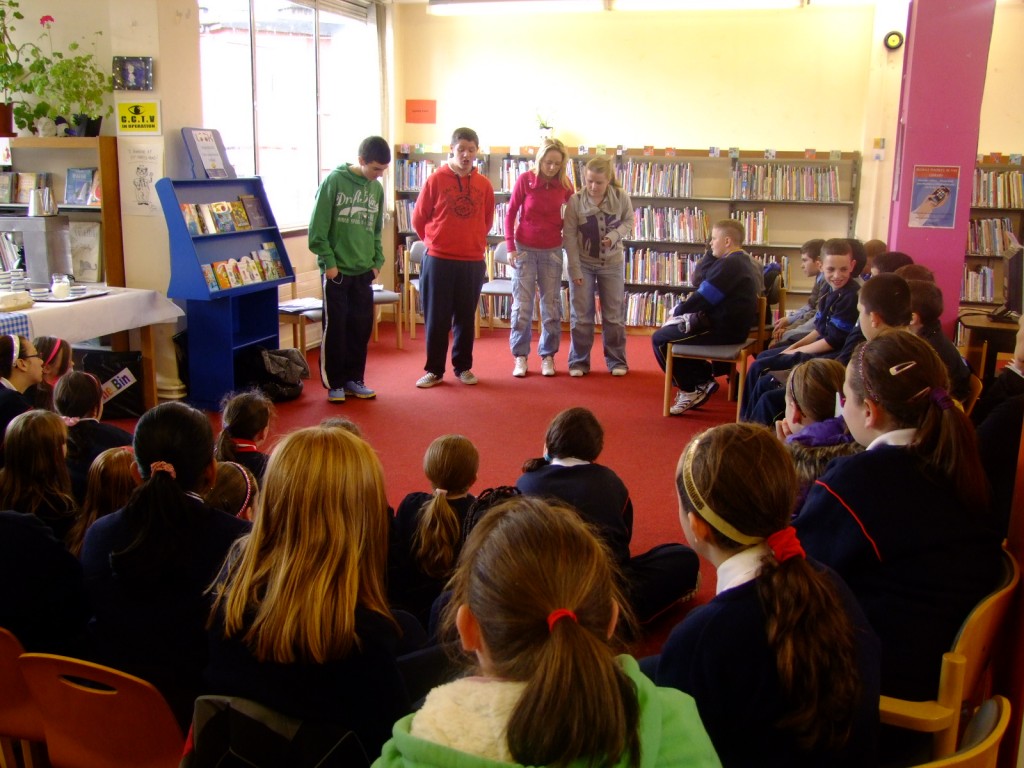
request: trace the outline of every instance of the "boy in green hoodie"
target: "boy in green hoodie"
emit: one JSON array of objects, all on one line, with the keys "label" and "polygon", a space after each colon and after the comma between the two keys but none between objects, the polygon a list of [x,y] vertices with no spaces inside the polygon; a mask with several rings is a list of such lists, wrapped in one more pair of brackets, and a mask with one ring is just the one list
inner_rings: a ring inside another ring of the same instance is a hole
[{"label": "boy in green hoodie", "polygon": [[344,403],[346,394],[363,399],[374,398],[377,394],[364,383],[367,346],[372,329],[374,305],[372,286],[384,262],[381,238],[384,211],[382,187],[378,180],[391,164],[391,150],[386,140],[378,136],[370,136],[359,145],[357,164],[344,164],[329,173],[318,190],[308,230],[308,247],[317,257],[323,280],[323,310],[320,370],[323,386],[328,390],[328,402]]}]

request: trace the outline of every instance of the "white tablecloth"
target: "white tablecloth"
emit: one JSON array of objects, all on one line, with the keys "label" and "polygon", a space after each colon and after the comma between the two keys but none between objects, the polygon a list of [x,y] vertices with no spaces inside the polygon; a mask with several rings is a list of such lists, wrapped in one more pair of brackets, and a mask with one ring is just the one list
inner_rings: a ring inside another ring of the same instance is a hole
[{"label": "white tablecloth", "polygon": [[32,337],[45,336],[55,336],[74,343],[118,332],[155,324],[172,322],[185,314],[178,306],[161,294],[152,290],[110,287],[108,295],[92,297],[70,302],[50,303],[37,302],[31,308],[21,311],[28,316]]}]

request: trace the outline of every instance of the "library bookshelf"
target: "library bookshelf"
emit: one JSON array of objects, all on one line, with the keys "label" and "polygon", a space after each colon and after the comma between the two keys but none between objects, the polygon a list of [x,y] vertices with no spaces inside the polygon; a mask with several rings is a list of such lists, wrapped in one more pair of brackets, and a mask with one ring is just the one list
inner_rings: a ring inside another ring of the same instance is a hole
[{"label": "library bookshelf", "polygon": [[1004,303],[1004,256],[1007,245],[1007,234],[1011,232],[1024,242],[1024,176],[1019,155],[985,155],[980,157],[974,173],[969,227],[961,292],[961,303],[982,307],[994,307]]},{"label": "library bookshelf", "polygon": [[[858,206],[861,159],[860,152],[798,152],[732,151],[713,154],[706,150],[658,149],[647,147],[640,149],[607,148],[606,153],[612,155],[619,183],[630,195],[634,208],[634,234],[624,242],[628,326],[632,332],[649,333],[659,325],[681,295],[693,290],[689,276],[706,247],[714,221],[727,218],[741,219],[748,230],[746,249],[760,261],[780,263],[788,293],[808,293],[812,285],[795,267],[801,245],[811,238],[854,237]],[[399,145],[395,151],[396,274],[403,282],[402,253],[416,237],[411,227],[412,210],[423,180],[447,159],[446,148]],[[492,147],[479,153],[478,170],[490,179],[496,190],[496,216],[490,239],[493,243],[503,239],[505,207],[518,175],[528,170],[538,147]],[[598,148],[570,147],[570,176],[577,189],[581,186],[585,162]],[[508,321],[510,300],[496,300],[495,319]],[[568,317],[567,298],[563,298],[564,317]],[[496,277],[502,277],[500,265],[494,269]]]}]

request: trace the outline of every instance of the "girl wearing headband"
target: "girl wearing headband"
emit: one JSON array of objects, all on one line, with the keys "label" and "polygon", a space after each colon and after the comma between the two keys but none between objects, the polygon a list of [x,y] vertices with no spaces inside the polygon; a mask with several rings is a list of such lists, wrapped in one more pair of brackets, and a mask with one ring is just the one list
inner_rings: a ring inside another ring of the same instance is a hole
[{"label": "girl wearing headband", "polygon": [[808,553],[836,570],[853,590],[882,643],[881,693],[907,699],[925,700],[935,698],[941,655],[950,649],[960,625],[977,602],[995,586],[1000,568],[1000,536],[988,528],[988,488],[970,422],[948,393],[947,369],[927,342],[906,330],[887,330],[857,348],[847,368],[840,408],[852,435],[868,450],[853,456],[837,459],[814,485],[794,523]]},{"label": "girl wearing headband", "polygon": [[135,426],[133,473],[140,483],[123,509],[99,518],[87,530],[81,552],[83,571],[96,614],[94,627],[100,662],[148,680],[161,691],[185,731],[191,721],[195,697],[202,693],[201,676],[209,654],[205,628],[209,603],[206,591],[216,576],[232,543],[251,528],[249,523],[208,507],[200,497],[214,481],[213,434],[207,414],[178,402],[166,402],[148,410]]},{"label": "girl wearing headband", "polygon": [[521,495],[492,508],[471,531],[451,584],[454,593],[444,616],[447,629],[457,631],[463,648],[476,659],[477,674],[433,689],[420,711],[399,721],[375,766],[382,768],[452,766],[491,766],[500,763],[535,766],[654,766],[659,765],[720,766],[689,695],[653,686],[631,656],[616,656],[611,641],[623,602],[608,551],[572,510]]},{"label": "girl wearing headband", "polygon": [[43,380],[26,391],[26,396],[34,403],[34,407],[50,410],[54,410],[53,401],[53,394],[56,383],[64,374],[74,367],[72,357],[70,345],[61,338],[49,336],[43,336],[34,338],[33,343],[41,358],[43,366]]},{"label": "girl wearing headband", "polygon": [[657,665],[655,682],[684,690],[695,698],[702,719],[725,766],[873,766],[878,713],[878,642],[848,589],[834,573],[807,558],[789,522],[796,490],[796,475],[785,447],[765,428],[743,423],[715,427],[695,437],[681,456],[675,473],[681,525],[693,547],[717,568],[717,595],[707,604],[693,610],[670,634]]},{"label": "girl wearing headband", "polygon": [[1,335],[0,340],[0,440],[8,424],[14,417],[33,407],[32,401],[24,394],[30,387],[42,381],[43,371],[41,356],[30,340],[18,335]]},{"label": "girl wearing headband", "polygon": [[389,601],[392,606],[409,611],[426,627],[432,603],[441,593],[454,568],[463,543],[463,528],[469,510],[477,498],[468,492],[476,481],[480,455],[472,442],[462,435],[442,435],[430,444],[424,456],[423,469],[432,489],[431,493],[415,492],[407,495],[399,505],[392,523],[388,578]]},{"label": "girl wearing headband", "polygon": [[132,434],[111,424],[101,422],[103,407],[103,395],[101,383],[93,374],[82,371],[69,371],[58,380],[53,391],[53,406],[68,426],[68,449],[66,459],[74,496],[79,503],[84,501],[89,469],[96,457],[108,448],[120,448],[132,445]]},{"label": "girl wearing headband", "polygon": [[255,477],[247,467],[236,462],[220,461],[217,465],[216,479],[212,487],[204,496],[206,503],[216,509],[245,520],[252,521],[252,514],[258,498],[258,483]]}]

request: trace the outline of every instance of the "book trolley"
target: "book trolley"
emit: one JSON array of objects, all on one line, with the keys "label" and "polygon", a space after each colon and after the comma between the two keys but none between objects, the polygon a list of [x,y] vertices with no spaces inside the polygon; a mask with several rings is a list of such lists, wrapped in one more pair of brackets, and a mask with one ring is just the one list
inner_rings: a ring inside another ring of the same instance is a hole
[{"label": "book trolley", "polygon": [[[198,407],[216,411],[223,396],[236,388],[235,361],[244,350],[258,346],[274,349],[279,348],[278,286],[294,281],[294,273],[259,176],[234,178],[178,179],[162,178],[156,186],[168,229],[170,243],[171,275],[167,296],[185,301],[188,326],[189,400]],[[225,231],[207,231],[196,227],[181,206],[208,205],[248,198],[257,200],[265,220],[254,219],[257,225]],[[251,267],[245,282],[236,277],[225,287],[216,280],[215,265],[232,264],[232,269],[253,253],[272,253],[277,250],[277,269]]]}]

